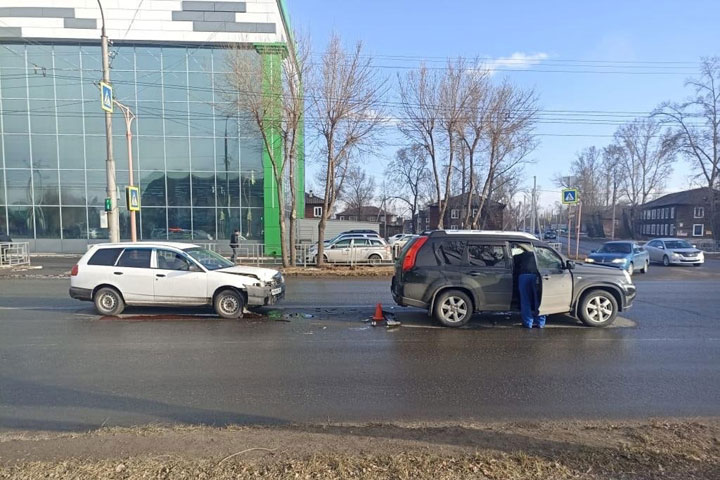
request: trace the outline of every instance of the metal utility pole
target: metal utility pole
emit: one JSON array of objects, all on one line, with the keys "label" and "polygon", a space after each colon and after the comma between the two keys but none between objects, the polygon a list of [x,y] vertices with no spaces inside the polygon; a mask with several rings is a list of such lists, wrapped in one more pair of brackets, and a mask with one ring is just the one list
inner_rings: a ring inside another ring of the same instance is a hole
[{"label": "metal utility pole", "polygon": [[[113,99],[115,105],[122,110],[125,119],[126,127],[126,134],[128,153],[129,186],[134,187],[133,161],[132,154],[132,122],[136,117],[129,107]],[[130,210],[131,242],[137,242],[136,212],[134,210]]]},{"label": "metal utility pole", "polygon": [[[110,243],[115,243],[119,242],[119,212],[117,202],[117,194],[115,164],[113,156],[112,137],[112,113],[106,110],[105,113],[106,138],[106,149],[107,153],[106,164],[107,190],[107,196],[110,200],[110,209],[107,213],[108,217],[109,237]],[[110,85],[108,41],[106,33],[104,12],[100,0],[97,1],[100,9],[102,22],[101,35],[101,45],[103,76],[103,82]]]},{"label": "metal utility pole", "polygon": [[536,180],[536,176],[533,176],[533,186],[531,204],[531,232],[534,236],[536,231],[536,226],[537,198],[536,187],[537,189]]}]

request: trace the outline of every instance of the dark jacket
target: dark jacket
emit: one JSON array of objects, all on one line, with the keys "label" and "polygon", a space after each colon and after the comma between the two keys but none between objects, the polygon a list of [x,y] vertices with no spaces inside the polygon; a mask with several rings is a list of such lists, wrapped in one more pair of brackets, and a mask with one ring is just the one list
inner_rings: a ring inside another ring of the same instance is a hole
[{"label": "dark jacket", "polygon": [[515,270],[519,276],[519,274],[538,274],[538,271],[534,252],[530,251],[526,251],[521,254],[517,255],[514,259],[515,265]]},{"label": "dark jacket", "polygon": [[238,247],[239,245],[239,232],[234,232],[231,234],[230,241],[230,246],[233,247]]}]

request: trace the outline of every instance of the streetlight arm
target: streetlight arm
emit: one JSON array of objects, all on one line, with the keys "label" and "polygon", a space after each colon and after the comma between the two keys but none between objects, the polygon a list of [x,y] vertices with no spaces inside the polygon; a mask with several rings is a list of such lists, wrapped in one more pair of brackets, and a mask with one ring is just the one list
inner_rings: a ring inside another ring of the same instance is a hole
[{"label": "streetlight arm", "polygon": [[105,20],[104,13],[101,2],[100,0],[97,0],[99,7],[101,15],[101,24],[102,22],[101,29],[101,34],[102,36],[106,36],[105,24]]}]

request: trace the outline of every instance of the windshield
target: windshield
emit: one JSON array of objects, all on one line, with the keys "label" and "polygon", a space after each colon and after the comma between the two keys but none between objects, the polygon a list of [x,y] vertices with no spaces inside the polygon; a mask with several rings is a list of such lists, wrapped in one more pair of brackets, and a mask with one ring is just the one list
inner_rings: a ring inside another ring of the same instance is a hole
[{"label": "windshield", "polygon": [[598,252],[601,253],[619,253],[624,254],[631,253],[632,248],[630,243],[609,243],[602,246]]},{"label": "windshield", "polygon": [[673,240],[671,241],[665,241],[665,245],[667,249],[676,249],[693,248],[692,245],[685,241],[681,240]]},{"label": "windshield", "polygon": [[215,270],[234,266],[234,263],[228,260],[222,256],[216,253],[206,249],[198,247],[192,247],[194,248],[185,249],[184,251],[208,270]]}]

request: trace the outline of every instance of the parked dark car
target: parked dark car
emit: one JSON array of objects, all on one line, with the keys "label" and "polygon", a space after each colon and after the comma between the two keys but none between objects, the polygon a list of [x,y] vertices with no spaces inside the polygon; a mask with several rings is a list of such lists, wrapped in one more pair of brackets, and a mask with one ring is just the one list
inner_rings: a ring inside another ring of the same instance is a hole
[{"label": "parked dark car", "polygon": [[530,234],[510,232],[435,231],[411,240],[398,257],[391,288],[394,300],[401,306],[411,306],[425,309],[445,326],[458,327],[467,323],[474,312],[519,312],[519,299],[514,257],[528,250],[534,250],[538,269],[542,277],[540,313],[544,315],[570,313],[588,326],[603,327],[612,324],[618,313],[630,307],[636,295],[636,289],[628,272],[611,266],[576,264]]},{"label": "parked dark car", "polygon": [[543,239],[546,240],[553,240],[557,239],[557,234],[556,232],[552,230],[547,230],[543,235]]}]

